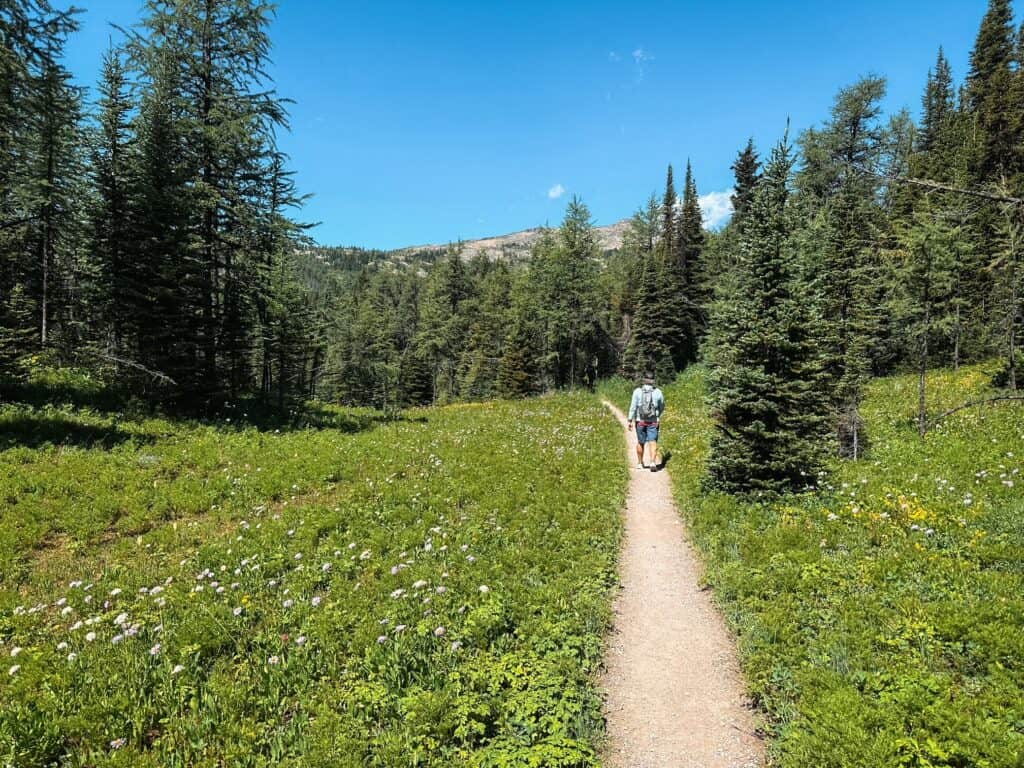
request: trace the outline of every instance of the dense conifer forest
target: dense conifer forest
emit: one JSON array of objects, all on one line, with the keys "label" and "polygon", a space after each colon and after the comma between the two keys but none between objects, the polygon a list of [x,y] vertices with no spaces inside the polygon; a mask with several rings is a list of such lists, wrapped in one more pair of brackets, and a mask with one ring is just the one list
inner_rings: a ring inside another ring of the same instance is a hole
[{"label": "dense conifer forest", "polygon": [[562,388],[591,387],[601,378],[651,369],[666,381],[699,360],[710,364],[709,397],[720,425],[712,452],[712,482],[731,490],[776,490],[799,486],[829,453],[858,458],[871,449],[860,412],[865,384],[875,376],[912,370],[920,375],[919,430],[929,429],[928,370],[997,357],[1005,362],[998,383],[1012,392],[1020,386],[1024,169],[1024,30],[1015,29],[1010,0],[992,0],[980,26],[967,73],[954,73],[941,48],[922,82],[921,109],[884,114],[885,79],[874,75],[841,87],[819,125],[760,149],[751,141],[736,153],[733,220],[719,232],[702,227],[696,169],[687,166],[680,182],[669,165],[663,191],[638,205],[621,250],[600,251],[586,203],[576,197],[523,263],[461,256],[459,244],[401,261],[371,250],[317,247],[302,222],[302,198],[275,137],[287,126],[287,104],[266,76],[273,6],[258,0],[147,0],[135,26],[104,54],[101,80],[89,92],[75,86],[61,56],[78,14],[43,0],[13,0],[0,9],[0,374],[9,389],[47,367],[72,366],[155,408],[210,413],[245,398],[282,410],[313,399],[394,410],[409,406],[527,396]]}]

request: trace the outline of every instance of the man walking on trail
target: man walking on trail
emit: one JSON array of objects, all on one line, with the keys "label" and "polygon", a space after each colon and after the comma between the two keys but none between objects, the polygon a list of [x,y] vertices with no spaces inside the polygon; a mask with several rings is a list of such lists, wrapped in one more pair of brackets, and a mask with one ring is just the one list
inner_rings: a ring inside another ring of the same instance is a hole
[{"label": "man walking on trail", "polygon": [[[655,386],[653,375],[649,373],[644,376],[642,386],[634,389],[628,415],[628,429],[636,428],[638,470],[649,469],[657,472],[657,445],[660,420],[665,408],[665,401],[662,391]],[[645,453],[647,445],[651,447],[647,453],[649,457],[645,462]]]}]

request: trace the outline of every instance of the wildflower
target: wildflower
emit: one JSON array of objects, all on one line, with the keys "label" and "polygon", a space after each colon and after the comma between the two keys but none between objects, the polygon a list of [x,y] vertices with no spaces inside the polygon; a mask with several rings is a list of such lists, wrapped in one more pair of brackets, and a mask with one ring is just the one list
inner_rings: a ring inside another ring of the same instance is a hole
[{"label": "wildflower", "polygon": [[161,644],[157,643],[149,650],[149,656],[155,656],[159,655],[162,649]]},{"label": "wildflower", "polygon": [[116,750],[122,748],[127,744],[126,739],[122,738],[117,738],[119,739],[112,740],[109,745],[112,750]]},{"label": "wildflower", "polygon": [[236,617],[240,616],[243,612],[243,608],[240,606],[233,608],[233,615]]},{"label": "wildflower", "polygon": [[408,626],[404,624],[400,624],[395,627],[393,631],[397,634],[402,632],[406,630]]},{"label": "wildflower", "polygon": [[457,651],[462,648],[462,643],[457,640],[452,642],[450,647],[452,652]]},{"label": "wildflower", "polygon": [[327,562],[326,562],[322,564],[321,568],[322,572],[326,573],[330,572],[332,567],[331,563]]},{"label": "wildflower", "polygon": [[111,644],[114,645],[120,644],[124,639],[124,634],[116,634],[111,640]]},{"label": "wildflower", "polygon": [[294,604],[294,600],[290,598],[286,599],[283,603],[283,607],[286,609],[290,609]]},{"label": "wildflower", "polygon": [[372,551],[368,549],[363,551],[360,555],[360,560],[368,560],[372,556],[371,552]]},{"label": "wildflower", "polygon": [[67,657],[67,661],[70,663],[74,662],[77,658],[78,657],[77,653],[72,652],[70,653],[69,653]]},{"label": "wildflower", "polygon": [[447,588],[442,585],[435,588],[435,592],[438,594],[444,594],[447,592]]},{"label": "wildflower", "polygon": [[834,513],[829,513],[828,517],[826,518],[830,521],[834,521],[838,519],[838,515]]},{"label": "wildflower", "polygon": [[388,639],[386,635],[380,635],[382,636],[378,636],[377,641],[378,644],[382,644],[386,643]]},{"label": "wildflower", "polygon": [[270,665],[277,665],[280,663],[280,659],[278,655],[273,655],[268,658],[267,663]]},{"label": "wildflower", "polygon": [[56,649],[59,651],[63,651],[67,649],[68,647],[68,643],[66,642],[62,642],[57,645]]},{"label": "wildflower", "polygon": [[95,632],[91,631],[85,635],[85,640],[88,642],[94,642],[97,636]]},{"label": "wildflower", "polygon": [[184,666],[180,664],[176,664],[172,670],[171,675],[177,675],[184,671]]},{"label": "wildflower", "polygon": [[467,562],[472,563],[476,562],[476,558],[472,555],[468,555],[466,558]]},{"label": "wildflower", "polygon": [[418,590],[423,588],[423,587],[427,586],[427,582],[424,580],[418,580],[413,584],[413,588]]},{"label": "wildflower", "polygon": [[439,638],[446,635],[446,629],[442,626],[438,626],[434,631],[434,635]]},{"label": "wildflower", "polygon": [[313,607],[317,607],[321,604],[322,600],[323,599],[319,596],[314,596],[311,600],[311,604]]},{"label": "wildflower", "polygon": [[16,646],[10,650],[10,656],[13,658],[17,656],[22,652],[23,648]]},{"label": "wildflower", "polygon": [[302,558],[302,553],[297,553],[294,555],[294,559],[297,560],[301,560]]},{"label": "wildflower", "polygon": [[21,666],[17,664],[10,666],[8,673],[11,677],[15,676],[20,670]]},{"label": "wildflower", "polygon": [[400,588],[391,592],[392,599],[397,599],[405,594],[405,590]]},{"label": "wildflower", "polygon": [[480,593],[485,594],[489,593],[489,587],[486,585],[480,585],[479,590]]},{"label": "wildflower", "polygon": [[121,594],[123,589],[119,588],[115,588],[108,594],[112,597],[115,597]]},{"label": "wildflower", "polygon": [[295,644],[301,647],[305,645],[307,641],[306,636],[302,635],[295,639]]}]

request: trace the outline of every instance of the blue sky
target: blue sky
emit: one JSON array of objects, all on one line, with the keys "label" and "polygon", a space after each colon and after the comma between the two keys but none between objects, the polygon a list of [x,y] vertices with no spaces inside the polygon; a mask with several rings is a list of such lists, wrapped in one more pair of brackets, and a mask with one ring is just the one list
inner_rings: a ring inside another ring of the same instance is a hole
[{"label": "blue sky", "polygon": [[[385,248],[482,237],[560,221],[568,196],[579,193],[601,225],[623,219],[663,186],[665,166],[672,161],[680,177],[689,157],[701,192],[712,203],[731,187],[734,156],[751,135],[762,152],[780,137],[789,117],[795,132],[824,120],[836,89],[870,73],[889,78],[888,108],[918,108],[926,74],[942,44],[960,80],[987,0],[862,0],[856,3],[792,2],[583,2],[337,2],[330,0],[282,0],[273,27],[273,75],[279,93],[297,101],[291,108],[292,133],[281,137],[302,191],[313,195],[300,218],[323,223],[312,233],[320,242]],[[84,28],[69,44],[68,65],[83,84],[93,84],[112,23],[131,25],[138,17],[141,0],[81,0]]]}]

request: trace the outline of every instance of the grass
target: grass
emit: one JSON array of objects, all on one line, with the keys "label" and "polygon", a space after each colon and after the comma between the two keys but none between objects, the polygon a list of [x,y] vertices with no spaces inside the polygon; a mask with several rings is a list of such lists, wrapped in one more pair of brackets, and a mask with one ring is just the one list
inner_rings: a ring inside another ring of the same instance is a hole
[{"label": "grass", "polygon": [[[669,412],[663,427],[662,447],[671,453],[675,494],[707,565],[706,577],[737,635],[750,691],[771,721],[770,760],[779,766],[927,766],[1008,768],[1024,764],[1024,439],[1024,419],[1018,405],[971,408],[944,421],[922,441],[915,432],[916,378],[898,377],[874,382],[864,408],[872,449],[867,460],[835,463],[814,492],[772,501],[745,501],[700,491],[711,424],[704,408],[703,372],[696,368],[665,389]],[[930,376],[933,413],[988,394],[991,369],[975,367]],[[621,382],[607,384],[605,393],[628,403],[628,387]]]},{"label": "grass", "polygon": [[380,423],[367,413],[331,410],[306,429],[268,429],[234,421],[194,422],[124,414],[106,405],[37,400],[0,407],[0,698],[0,764],[18,766],[594,766],[603,728],[594,676],[607,626],[626,482],[618,428],[591,396],[565,395],[512,404],[498,403],[423,411],[399,423]]}]

